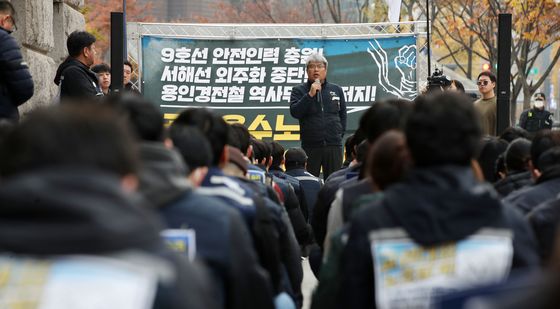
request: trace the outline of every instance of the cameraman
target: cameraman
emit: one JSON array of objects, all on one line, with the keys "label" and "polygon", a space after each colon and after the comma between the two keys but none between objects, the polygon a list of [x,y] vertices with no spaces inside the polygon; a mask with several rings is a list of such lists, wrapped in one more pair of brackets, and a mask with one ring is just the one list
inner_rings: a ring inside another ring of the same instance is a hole
[{"label": "cameraman", "polygon": [[447,76],[443,75],[443,70],[440,70],[436,68],[433,74],[427,78],[427,86],[425,90],[426,91],[422,91],[422,94],[431,94],[440,92],[447,91],[452,84],[451,80],[448,79]]}]

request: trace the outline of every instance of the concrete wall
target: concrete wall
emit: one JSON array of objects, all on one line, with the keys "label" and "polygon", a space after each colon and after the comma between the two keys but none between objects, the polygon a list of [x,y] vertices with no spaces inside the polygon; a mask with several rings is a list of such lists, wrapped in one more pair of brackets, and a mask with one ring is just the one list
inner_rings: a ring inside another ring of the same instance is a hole
[{"label": "concrete wall", "polygon": [[50,104],[57,93],[57,88],[53,81],[58,66],[67,55],[66,40],[69,34],[75,30],[85,30],[85,18],[79,11],[84,5],[84,0],[11,0],[17,12],[17,30],[13,35],[22,47],[23,59],[28,62],[35,86],[34,96],[19,108],[22,115],[37,107]]}]

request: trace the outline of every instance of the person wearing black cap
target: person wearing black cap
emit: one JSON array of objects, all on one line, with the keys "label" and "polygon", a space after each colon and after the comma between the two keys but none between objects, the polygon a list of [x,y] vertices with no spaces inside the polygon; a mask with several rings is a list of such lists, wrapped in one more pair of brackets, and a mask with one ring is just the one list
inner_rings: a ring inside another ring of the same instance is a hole
[{"label": "person wearing black cap", "polygon": [[545,109],[546,98],[544,93],[536,93],[534,97],[533,104],[533,108],[526,110],[520,115],[519,126],[524,129],[531,133],[535,133],[541,130],[546,129],[551,129],[553,122],[553,114]]}]

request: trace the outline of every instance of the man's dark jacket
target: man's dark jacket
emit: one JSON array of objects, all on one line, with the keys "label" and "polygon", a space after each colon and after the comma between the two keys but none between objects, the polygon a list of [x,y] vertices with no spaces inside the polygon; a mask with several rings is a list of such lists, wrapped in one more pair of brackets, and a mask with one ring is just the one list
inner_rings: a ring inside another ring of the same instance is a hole
[{"label": "man's dark jacket", "polygon": [[284,198],[284,206],[288,214],[293,229],[299,244],[302,246],[308,245],[313,243],[312,229],[307,223],[305,218],[303,209],[301,209],[300,199],[296,193],[291,181],[286,178],[291,177],[278,170],[271,170],[268,174],[272,176],[273,181],[279,186],[282,191]]},{"label": "man's dark jacket", "polygon": [[336,193],[341,186],[342,183],[353,178],[358,178],[358,174],[362,164],[357,164],[347,169],[346,168],[344,174],[329,180],[319,191],[316,203],[313,210],[313,214],[311,218],[311,223],[317,244],[323,249],[325,239],[327,230],[328,216],[332,203],[336,197]]},{"label": "man's dark jacket", "polygon": [[525,215],[538,205],[545,202],[555,199],[560,192],[560,166],[545,170],[533,185],[525,187],[513,192],[502,200],[507,204],[510,204],[516,207]]},{"label": "man's dark jacket", "polygon": [[[162,227],[154,214],[141,207],[142,200],[138,196],[126,193],[121,188],[120,179],[115,175],[93,169],[83,168],[59,167],[34,171],[4,179],[0,189],[0,251],[13,257],[22,258],[29,257],[51,261],[75,255],[81,255],[112,258],[130,262],[139,261],[151,261],[152,265],[145,265],[148,269],[153,269],[157,276],[161,275],[153,308],[219,308],[213,297],[214,292],[205,273],[201,273],[200,265],[194,266],[184,258],[168,250],[160,239],[159,232]],[[135,260],[130,260],[131,255],[139,257]],[[158,272],[167,272],[167,276]]]},{"label": "man's dark jacket", "polygon": [[435,246],[460,241],[484,228],[507,230],[512,232],[513,257],[512,268],[532,266],[538,265],[538,258],[534,237],[526,222],[519,212],[508,206],[501,204],[493,190],[488,186],[477,182],[469,167],[444,166],[430,169],[419,169],[412,171],[402,183],[395,184],[386,190],[383,198],[373,204],[364,207],[354,214],[351,223],[350,236],[344,251],[341,264],[343,276],[339,301],[339,308],[376,308],[373,264],[369,238],[370,232],[398,228],[403,229],[415,243],[424,247]]},{"label": "man's dark jacket", "polygon": [[321,179],[313,175],[302,168],[293,168],[295,169],[286,170],[285,174],[291,176],[299,182],[301,190],[304,196],[305,200],[305,204],[307,207],[308,219],[306,220],[310,221],[313,216],[313,212],[317,199],[318,194],[323,184]]},{"label": "man's dark jacket", "polygon": [[15,120],[19,119],[19,113],[17,107],[31,98],[34,92],[34,86],[32,78],[27,65],[23,60],[20,49],[15,39],[4,29],[0,27],[0,119],[8,119]]},{"label": "man's dark jacket", "polygon": [[219,301],[227,308],[273,308],[272,293],[268,275],[260,266],[251,241],[251,237],[239,213],[219,200],[214,198],[196,193],[186,179],[187,169],[178,153],[165,147],[163,143],[155,142],[143,142],[140,146],[140,151],[142,167],[140,174],[140,191],[152,205],[157,208],[169,229],[179,229],[186,228],[195,230],[196,236],[196,252],[198,257],[202,258],[209,267],[219,290]]},{"label": "man's dark jacket", "polygon": [[533,180],[530,171],[522,171],[509,174],[504,178],[500,180],[493,185],[495,189],[502,197],[506,197],[511,193],[524,187],[533,184]]},{"label": "man's dark jacket", "polygon": [[86,65],[74,58],[69,57],[58,67],[54,81],[57,86],[60,86],[60,101],[63,102],[67,100],[90,98],[103,95],[99,86],[96,74],[89,69]]},{"label": "man's dark jacket", "polygon": [[546,129],[551,129],[553,124],[553,114],[547,110],[535,108],[533,108],[523,111],[520,118],[519,126],[524,129],[531,133],[534,133],[541,130]]},{"label": "man's dark jacket", "polygon": [[555,247],[558,233],[558,228],[560,220],[560,200],[554,199],[537,206],[527,215],[527,220],[529,221],[530,225],[535,233],[536,238],[538,242],[540,255],[544,263],[547,263],[551,257],[553,257]]},{"label": "man's dark jacket", "polygon": [[[204,195],[209,195],[224,201],[231,208],[237,209],[241,214],[250,231],[262,266],[269,271],[273,283],[273,287],[276,293],[285,292],[292,293],[293,298],[300,307],[303,299],[301,295],[301,283],[303,275],[299,249],[287,213],[284,208],[271,201],[271,203],[265,202],[269,199],[261,197],[266,196],[266,188],[262,191],[256,191],[254,187],[249,184],[253,182],[248,179],[239,179],[235,177],[226,176],[220,168],[214,166],[210,168],[198,191]],[[283,266],[292,287],[290,291],[285,291],[284,277],[275,270]],[[279,252],[282,265],[277,264],[278,256],[273,248],[277,245],[281,246]],[[266,201],[258,204],[258,197]]]},{"label": "man's dark jacket", "polygon": [[326,81],[322,84],[321,96],[322,104],[318,100],[319,94],[312,98],[309,93],[312,82],[308,81],[293,88],[291,93],[290,104],[290,112],[293,117],[299,119],[301,139],[302,147],[342,146],[342,138],[346,129],[346,121],[347,117],[345,97],[341,87]]}]

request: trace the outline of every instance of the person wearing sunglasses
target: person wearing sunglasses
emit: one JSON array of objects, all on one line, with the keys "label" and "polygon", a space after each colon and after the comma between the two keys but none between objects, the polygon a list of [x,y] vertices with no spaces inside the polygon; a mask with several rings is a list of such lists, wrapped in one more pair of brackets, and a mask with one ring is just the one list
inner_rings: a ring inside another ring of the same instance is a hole
[{"label": "person wearing sunglasses", "polygon": [[18,107],[31,98],[34,92],[34,84],[27,64],[24,62],[21,51],[17,42],[10,34],[16,30],[16,13],[12,4],[6,1],[0,0],[0,119],[6,119],[10,121],[17,121],[19,117]]},{"label": "person wearing sunglasses", "polygon": [[483,134],[486,135],[496,136],[497,103],[497,99],[494,90],[496,86],[496,77],[491,71],[485,71],[480,73],[477,79],[477,83],[479,91],[481,94],[481,98],[475,101],[474,105],[480,116],[480,120]]}]

